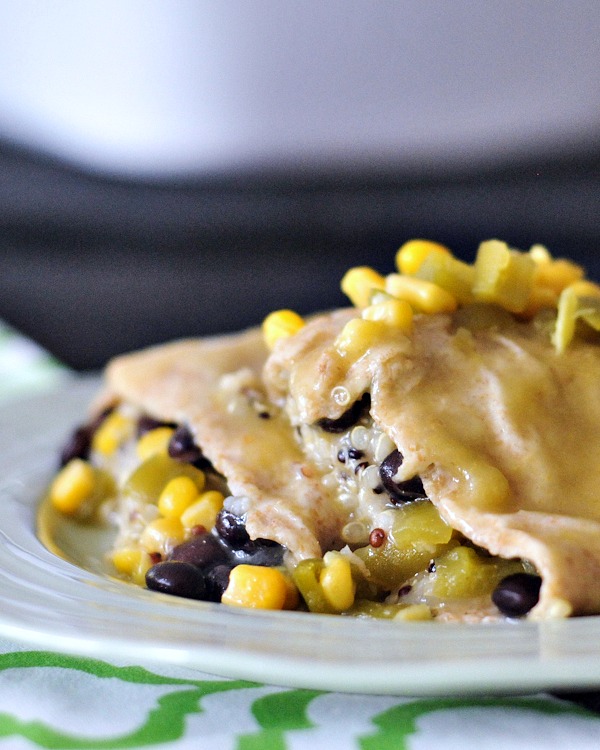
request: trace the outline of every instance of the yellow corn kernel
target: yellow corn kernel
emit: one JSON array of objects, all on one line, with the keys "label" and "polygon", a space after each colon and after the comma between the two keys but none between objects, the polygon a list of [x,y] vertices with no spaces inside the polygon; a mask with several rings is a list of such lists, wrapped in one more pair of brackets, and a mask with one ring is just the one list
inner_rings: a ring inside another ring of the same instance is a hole
[{"label": "yellow corn kernel", "polygon": [[92,441],[92,450],[97,451],[108,457],[114,454],[119,445],[126,441],[133,433],[134,426],[132,420],[117,411],[113,411],[104,420],[94,435]]},{"label": "yellow corn kernel", "polygon": [[304,319],[298,314],[292,310],[282,309],[271,313],[263,320],[262,329],[264,339],[269,349],[273,349],[274,345],[279,339],[286,338],[295,334],[303,328],[305,324]]},{"label": "yellow corn kernel", "polygon": [[353,359],[357,359],[364,355],[370,348],[383,340],[389,330],[387,325],[378,321],[364,320],[361,318],[354,318],[347,322],[342,330],[336,339],[334,344],[338,352],[343,356],[347,356]]},{"label": "yellow corn kernel", "polygon": [[386,279],[386,291],[394,297],[406,301],[411,304],[415,311],[430,314],[452,312],[457,309],[457,300],[453,295],[435,283],[413,277],[396,274],[389,274]]},{"label": "yellow corn kernel", "polygon": [[524,311],[529,301],[534,281],[534,274],[537,266],[529,254],[510,249],[506,243],[498,240],[490,240],[481,243],[478,249],[475,265],[475,279],[473,287],[473,292],[476,300],[488,303],[494,303],[513,313],[519,313]]},{"label": "yellow corn kernel", "polygon": [[181,520],[177,518],[167,518],[161,517],[149,523],[141,534],[140,541],[140,545],[143,550],[149,553],[153,553],[157,552],[164,556],[168,554],[173,548],[184,541],[185,535],[185,531]]},{"label": "yellow corn kernel", "polygon": [[336,611],[341,612],[347,610],[353,605],[356,591],[356,585],[352,577],[351,565],[348,559],[339,552],[327,552],[323,558],[325,565],[320,574],[319,583],[328,602]]},{"label": "yellow corn kernel", "polygon": [[210,531],[215,525],[217,516],[223,506],[224,496],[221,492],[212,490],[203,493],[191,504],[185,509],[181,515],[181,522],[186,530],[192,529],[196,526],[201,526]]},{"label": "yellow corn kernel", "polygon": [[136,445],[136,452],[141,461],[143,461],[158,453],[166,454],[168,451],[168,446],[174,432],[173,428],[164,426],[150,430],[141,436]]},{"label": "yellow corn kernel", "polygon": [[552,289],[555,293],[559,294],[565,288],[583,278],[584,272],[583,268],[568,260],[564,259],[557,259],[547,263],[541,263],[536,266],[534,276],[534,284]]},{"label": "yellow corn kernel", "polygon": [[591,281],[582,279],[570,284],[569,287],[573,293],[579,297],[600,297],[600,285]]},{"label": "yellow corn kernel", "polygon": [[342,278],[341,285],[342,290],[350,300],[355,307],[363,308],[369,305],[369,301],[373,290],[383,290],[385,287],[385,281],[384,277],[372,268],[365,266],[350,268]]},{"label": "yellow corn kernel", "polygon": [[413,310],[409,303],[404,300],[400,300],[392,298],[366,307],[362,312],[362,319],[372,321],[381,322],[393,328],[398,329],[408,335],[412,334],[413,326]]},{"label": "yellow corn kernel", "polygon": [[300,601],[300,594],[289,572],[285,569],[280,569],[284,579],[286,587],[286,594],[284,602],[283,609],[288,610],[294,610],[298,608]]},{"label": "yellow corn kernel", "polygon": [[167,483],[160,495],[157,503],[158,509],[163,517],[172,518],[180,518],[186,509],[190,506],[197,500],[199,493],[196,483],[188,476],[182,475],[174,478]]},{"label": "yellow corn kernel", "polygon": [[232,569],[227,587],[222,597],[222,603],[234,606],[273,610],[280,610],[284,608],[288,597],[288,586],[285,576],[279,569],[272,567],[255,566],[240,564]]},{"label": "yellow corn kernel", "polygon": [[534,261],[536,265],[534,276],[534,284],[550,288],[558,295],[565,288],[571,284],[583,278],[584,274],[583,268],[569,260],[560,258],[554,259],[545,246],[541,245],[533,245],[529,251],[529,255]]},{"label": "yellow corn kernel", "polygon": [[394,618],[394,620],[407,621],[420,621],[431,620],[433,616],[431,610],[428,605],[421,603],[423,604],[414,604],[400,608]]},{"label": "yellow corn kernel", "polygon": [[118,549],[113,551],[111,555],[112,564],[118,572],[124,575],[131,575],[138,566],[142,557],[147,554],[147,553],[137,548],[129,547]]},{"label": "yellow corn kernel", "polygon": [[50,488],[50,499],[53,506],[62,513],[69,514],[74,514],[81,510],[85,503],[92,498],[96,488],[96,477],[94,469],[89,463],[79,458],[75,458],[68,462],[55,477]]},{"label": "yellow corn kernel", "polygon": [[149,569],[154,563],[150,555],[146,552],[142,552],[130,575],[133,582],[140,586],[144,586],[146,581],[145,580],[146,574]]},{"label": "yellow corn kernel", "polygon": [[518,314],[520,318],[529,319],[543,309],[549,309],[556,308],[558,303],[558,294],[551,288],[543,286],[534,285],[531,290],[530,297],[524,310]]},{"label": "yellow corn kernel", "polygon": [[530,256],[535,263],[539,265],[552,263],[553,259],[551,254],[545,246],[540,244],[536,244],[530,247],[529,254]]},{"label": "yellow corn kernel", "polygon": [[412,274],[416,273],[425,259],[432,253],[451,256],[450,250],[445,246],[439,243],[428,240],[418,239],[414,239],[403,244],[397,252],[395,260],[398,271],[402,274]]}]

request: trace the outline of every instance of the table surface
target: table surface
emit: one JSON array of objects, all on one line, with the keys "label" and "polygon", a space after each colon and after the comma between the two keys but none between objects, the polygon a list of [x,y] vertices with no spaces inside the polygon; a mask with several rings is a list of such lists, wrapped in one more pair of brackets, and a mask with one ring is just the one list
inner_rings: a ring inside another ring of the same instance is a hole
[{"label": "table surface", "polygon": [[[395,748],[498,749],[505,748],[597,748],[600,740],[600,694],[533,695],[418,698],[348,694],[286,688],[219,678],[186,668],[133,663],[122,659],[106,660],[30,648],[26,643],[5,640],[0,632],[0,748],[19,750],[27,748],[214,748],[238,750],[318,750],[322,748],[380,750]],[[0,323],[0,404],[52,388],[64,377],[65,369],[37,345]]]}]

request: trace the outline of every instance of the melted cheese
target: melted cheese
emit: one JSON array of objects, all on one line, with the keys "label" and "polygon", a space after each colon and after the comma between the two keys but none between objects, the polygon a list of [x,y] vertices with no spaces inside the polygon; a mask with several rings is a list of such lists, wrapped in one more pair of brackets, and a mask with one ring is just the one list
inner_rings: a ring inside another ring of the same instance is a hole
[{"label": "melted cheese", "polygon": [[[493,328],[471,331],[457,327],[449,316],[421,316],[410,347],[393,335],[348,367],[332,365],[338,358],[331,338],[326,345],[310,330],[304,333],[305,351],[296,339],[291,360],[283,342],[266,369],[274,397],[281,397],[281,371],[287,367],[292,419],[312,421],[318,415],[336,416],[338,410],[328,397],[334,387],[344,386],[356,394],[369,382],[374,420],[388,433],[405,457],[398,479],[421,475],[428,494],[449,524],[494,554],[531,560],[545,579],[539,603],[532,614],[541,617],[600,611],[600,352],[600,347],[580,342],[559,356],[551,346],[546,332],[531,324],[512,323],[504,330]],[[323,329],[332,326],[333,319],[312,324]]]},{"label": "melted cheese", "polygon": [[[318,556],[337,543],[348,515],[303,452],[294,429],[324,417],[337,418],[367,390],[371,393],[371,414],[376,424],[388,435],[405,457],[398,480],[420,475],[428,495],[448,524],[494,555],[531,560],[543,577],[541,596],[531,616],[543,618],[600,611],[600,347],[579,340],[560,356],[552,349],[547,331],[511,320],[499,326],[469,330],[459,326],[459,316],[417,316],[413,338],[392,332],[357,361],[349,361],[334,348],[335,337],[355,311],[339,311],[313,319],[298,335],[279,342],[268,359],[258,331],[207,341],[183,341],[118,359],[108,368],[109,391],[158,418],[190,424],[206,455],[228,479],[233,493],[248,497],[247,527],[252,537],[269,537],[288,547],[295,559]],[[233,399],[223,376],[235,371],[251,388],[264,389],[272,418],[261,419],[248,401]],[[348,399],[335,398],[342,391]]]}]

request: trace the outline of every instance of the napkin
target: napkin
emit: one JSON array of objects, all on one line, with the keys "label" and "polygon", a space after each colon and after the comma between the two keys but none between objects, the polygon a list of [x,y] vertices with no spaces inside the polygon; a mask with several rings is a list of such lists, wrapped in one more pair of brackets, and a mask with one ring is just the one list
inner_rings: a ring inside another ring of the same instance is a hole
[{"label": "napkin", "polygon": [[[182,750],[378,750],[470,750],[573,748],[597,750],[600,742],[600,696],[593,693],[551,695],[404,697],[351,694],[315,690],[286,688],[242,680],[227,679],[180,667],[61,653],[3,639],[0,623],[0,750],[102,748],[148,748]],[[69,375],[65,368],[40,347],[0,321],[0,404],[59,387]]]}]

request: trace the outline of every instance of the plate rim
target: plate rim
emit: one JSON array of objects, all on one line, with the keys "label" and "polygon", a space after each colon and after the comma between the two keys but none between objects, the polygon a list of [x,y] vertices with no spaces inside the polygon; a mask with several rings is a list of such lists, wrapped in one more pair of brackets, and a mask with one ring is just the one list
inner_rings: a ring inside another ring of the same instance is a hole
[{"label": "plate rim", "polygon": [[[224,677],[287,687],[397,696],[532,692],[548,689],[589,689],[600,686],[600,644],[600,615],[547,622],[512,622],[488,624],[395,623],[292,612],[263,613],[201,602],[179,601],[81,568],[51,553],[39,540],[34,522],[40,498],[40,482],[49,479],[61,444],[101,386],[98,374],[68,377],[51,390],[0,405],[0,473],[4,472],[0,495],[8,510],[0,519],[0,558],[5,586],[0,585],[0,634],[14,641],[94,658],[125,658],[145,663],[177,665]],[[193,623],[200,630],[197,638],[182,634],[181,629]],[[42,602],[35,617],[32,589]],[[57,606],[66,619],[61,622],[49,609]],[[259,633],[274,640],[261,647]],[[121,620],[111,627],[109,618],[116,613]],[[279,647],[278,638],[283,638],[289,648]],[[507,651],[494,652],[494,643]],[[172,628],[160,637],[162,627]],[[31,467],[32,445],[36,458]],[[476,650],[471,656],[467,645]]]}]

